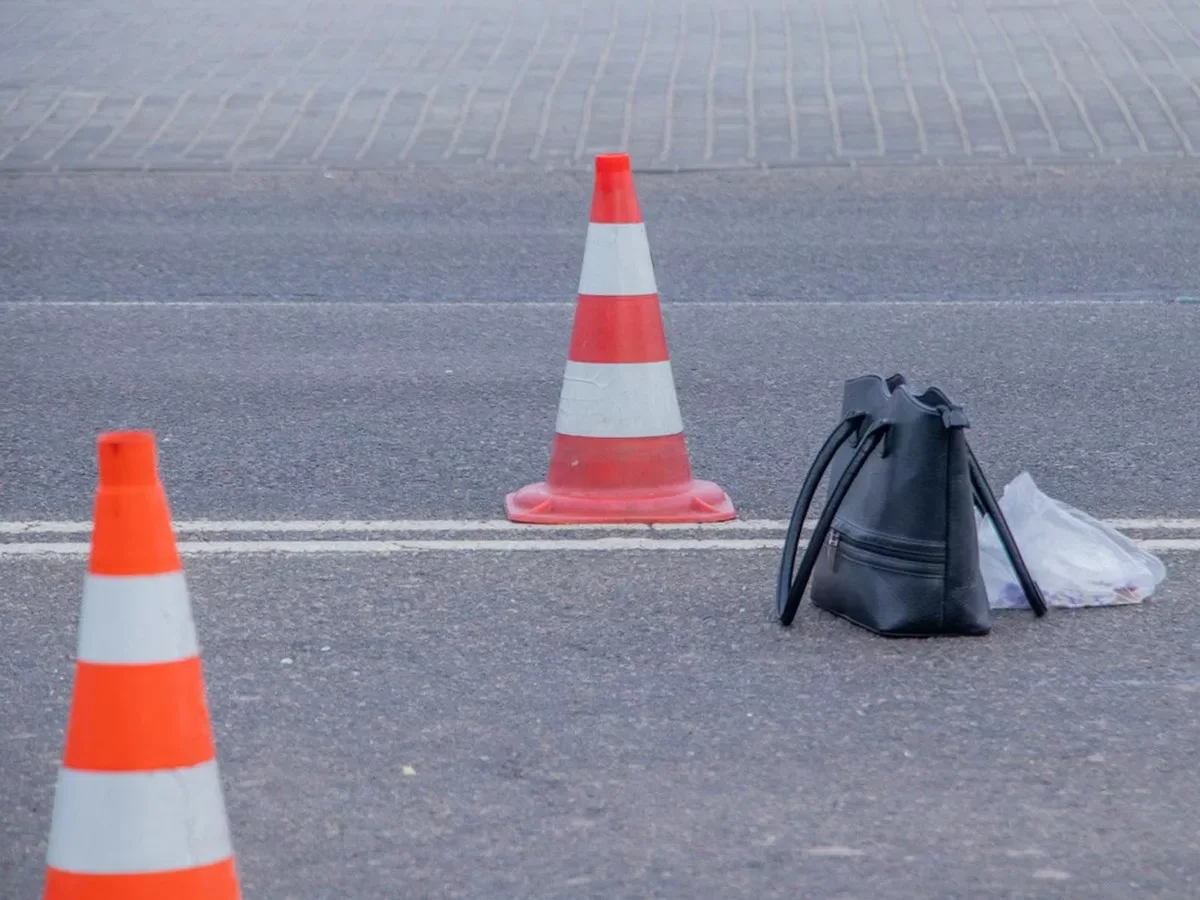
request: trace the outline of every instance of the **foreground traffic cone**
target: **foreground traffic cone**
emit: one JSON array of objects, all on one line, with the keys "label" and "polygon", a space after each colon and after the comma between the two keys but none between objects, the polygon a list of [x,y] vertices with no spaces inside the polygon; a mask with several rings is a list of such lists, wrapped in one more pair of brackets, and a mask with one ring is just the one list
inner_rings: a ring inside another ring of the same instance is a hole
[{"label": "foreground traffic cone", "polygon": [[54,802],[48,849],[44,900],[236,900],[240,893],[206,700],[201,663],[188,592],[172,529],[166,496],[158,477],[153,435],[145,431],[104,434],[98,440],[99,474],[90,557],[78,627],[78,649],[72,700]]},{"label": "foreground traffic cone", "polygon": [[545,524],[622,523],[701,523],[733,519],[736,515],[732,502],[718,484],[693,479],[667,347],[652,261],[627,154],[609,154],[596,157],[594,189],[572,334],[546,481],[528,486],[506,497],[506,512],[511,521]]}]

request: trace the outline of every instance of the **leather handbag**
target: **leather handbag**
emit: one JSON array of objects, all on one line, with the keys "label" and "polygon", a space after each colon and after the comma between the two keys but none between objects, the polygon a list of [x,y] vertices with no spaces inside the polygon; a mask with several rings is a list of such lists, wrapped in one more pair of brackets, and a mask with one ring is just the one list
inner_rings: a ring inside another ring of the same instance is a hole
[{"label": "leather handbag", "polygon": [[[918,393],[898,374],[886,379],[870,374],[844,383],[841,420],[815,457],[796,502],[785,539],[777,586],[777,611],[783,626],[791,625],[811,576],[812,604],[881,636],[912,637],[988,634],[991,628],[991,611],[980,567],[976,509],[991,519],[1033,611],[1039,618],[1047,612],[1046,602],[1029,571],[964,433],[969,426],[964,410],[934,386]],[[801,528],[826,468],[830,473],[827,500],[793,579]]]}]

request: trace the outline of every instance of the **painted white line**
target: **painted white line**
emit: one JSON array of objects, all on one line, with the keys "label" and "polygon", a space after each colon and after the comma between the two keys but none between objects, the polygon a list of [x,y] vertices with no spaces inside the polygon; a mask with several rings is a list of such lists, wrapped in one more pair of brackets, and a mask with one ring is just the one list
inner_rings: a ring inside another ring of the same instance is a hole
[{"label": "painted white line", "polygon": [[1170,531],[1200,531],[1200,519],[1194,519],[1182,518],[1178,519],[1164,518],[1160,519],[1150,518],[1140,519],[1136,518],[1122,519],[1114,519],[1104,520],[1109,526],[1118,530],[1143,531],[1159,530]]},{"label": "painted white line", "polygon": [[[774,520],[736,520],[728,522],[700,524],[664,524],[560,525],[551,526],[517,523],[506,520],[430,520],[256,520],[240,521],[202,520],[174,522],[176,534],[300,533],[304,534],[365,533],[391,534],[416,533],[465,533],[510,532],[547,533],[578,531],[646,532],[687,530],[716,531],[784,531],[788,523]],[[92,527],[91,522],[75,521],[0,521],[0,535],[67,534],[90,534]],[[805,527],[810,529],[815,522],[806,522]]]},{"label": "painted white line", "polygon": [[[178,547],[182,555],[210,555],[276,553],[296,555],[327,554],[395,554],[429,552],[557,552],[642,550],[661,551],[706,550],[778,550],[781,545],[778,539],[666,539],[631,537],[594,538],[549,540],[529,539],[480,539],[342,540],[282,541],[272,540],[179,542]],[[86,555],[91,545],[83,542],[64,543],[28,542],[0,544],[0,556],[67,556]]]},{"label": "painted white line", "polygon": [[[789,524],[786,520],[746,519],[704,524],[685,523],[547,526],[511,522],[507,520],[402,519],[398,520],[195,520],[174,522],[176,534],[352,534],[357,533],[400,534],[518,532],[535,534],[578,531],[655,533],[665,531],[730,532],[784,532]],[[92,522],[81,521],[29,520],[25,521],[0,521],[0,535],[73,534],[91,534]],[[1200,518],[1117,518],[1104,520],[1109,526],[1125,531],[1167,531],[1200,532]],[[810,531],[816,521],[810,519],[803,524]]]},{"label": "painted white line", "polygon": [[[549,300],[432,300],[381,299],[365,300],[316,298],[309,300],[266,299],[258,300],[217,299],[207,300],[6,300],[0,297],[0,312],[6,308],[206,308],[225,309],[244,308],[267,309],[271,308],[290,309],[312,307],[345,309],[360,308],[395,309],[407,312],[422,308],[441,310],[451,308],[476,309],[558,309],[574,311],[576,296],[564,295],[563,299]],[[1127,306],[1162,305],[1163,298],[1061,298],[898,299],[866,298],[851,300],[822,299],[736,300],[676,300],[660,298],[662,307],[723,309],[787,307],[967,307],[1104,306],[1116,304]]]},{"label": "painted white line", "polygon": [[[506,520],[417,520],[203,520],[175,522],[173,526],[176,534],[300,533],[304,534],[363,533],[395,534],[412,533],[464,533],[509,532],[548,533],[579,531],[618,531],[652,532],[663,530],[763,531],[785,530],[788,523],[771,520],[736,520],[728,522],[693,525],[689,524],[664,524],[560,525],[552,526],[517,523]],[[91,522],[75,521],[0,521],[0,535],[65,534],[89,534],[93,528]],[[804,526],[811,529],[813,521]]]},{"label": "painted white line", "polygon": [[[642,551],[780,551],[781,539],[692,538],[681,539],[629,537],[594,538],[549,540],[525,539],[455,540],[451,539],[287,541],[218,541],[180,542],[178,546],[182,556],[274,554],[297,555],[388,555],[430,552],[473,553],[545,552],[554,553]],[[91,548],[87,542],[29,542],[0,544],[0,557],[63,557],[86,556]],[[1200,538],[1142,540],[1137,543],[1148,551],[1200,552]]]}]

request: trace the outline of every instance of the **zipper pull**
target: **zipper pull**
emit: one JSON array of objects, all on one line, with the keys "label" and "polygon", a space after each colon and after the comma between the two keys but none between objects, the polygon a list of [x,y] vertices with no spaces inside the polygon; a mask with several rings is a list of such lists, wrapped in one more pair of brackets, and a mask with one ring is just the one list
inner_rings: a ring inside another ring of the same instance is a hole
[{"label": "zipper pull", "polygon": [[837,551],[841,535],[835,531],[831,531],[830,535],[827,542],[828,550],[832,572],[837,572]]}]

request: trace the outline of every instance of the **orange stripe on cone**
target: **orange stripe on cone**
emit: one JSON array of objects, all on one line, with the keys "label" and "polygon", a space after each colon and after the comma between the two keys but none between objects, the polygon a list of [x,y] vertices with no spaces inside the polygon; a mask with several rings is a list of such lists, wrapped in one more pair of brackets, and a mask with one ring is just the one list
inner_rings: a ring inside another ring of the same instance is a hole
[{"label": "orange stripe on cone", "polygon": [[201,660],[195,657],[177,662],[148,665],[98,665],[79,660],[76,665],[74,695],[66,735],[63,762],[67,767],[96,771],[139,771],[193,766],[213,758],[215,751],[206,705]]},{"label": "orange stripe on cone", "polygon": [[731,500],[717,484],[693,478],[670,363],[651,256],[627,154],[606,154],[596,158],[592,204],[572,333],[546,481],[524,487],[506,497],[506,513],[511,521],[542,524],[715,522],[737,517]]},{"label": "orange stripe on cone", "polygon": [[154,437],[149,431],[103,434],[98,441],[99,473],[90,559],[79,633],[79,652],[49,839],[44,900],[237,900],[240,893],[205,694],[203,670],[166,496],[158,477]]},{"label": "orange stripe on cone", "polygon": [[177,871],[131,875],[96,875],[50,870],[47,876],[46,897],[56,900],[224,900],[241,896],[234,861],[230,859],[215,864]]},{"label": "orange stripe on cone", "polygon": [[578,297],[571,343],[569,349],[569,359],[580,362],[617,363],[665,362],[669,357],[657,294],[628,296],[604,296],[582,295]]}]

